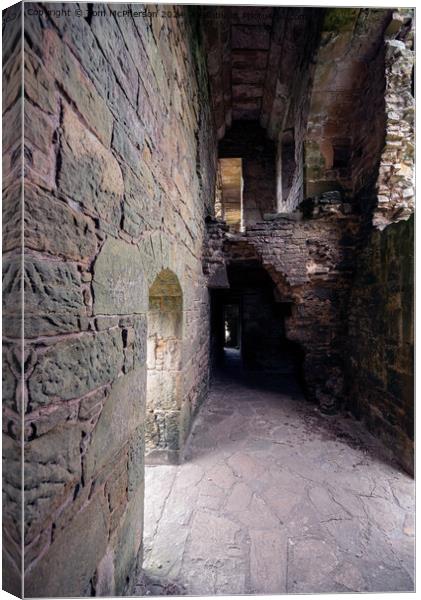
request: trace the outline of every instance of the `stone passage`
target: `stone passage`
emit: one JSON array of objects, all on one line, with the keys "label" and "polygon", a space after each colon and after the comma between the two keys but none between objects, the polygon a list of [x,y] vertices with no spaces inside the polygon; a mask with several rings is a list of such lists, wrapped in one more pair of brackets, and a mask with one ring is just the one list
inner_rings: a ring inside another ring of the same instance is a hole
[{"label": "stone passage", "polygon": [[210,395],[198,416],[185,452],[185,460],[178,466],[155,466],[146,468],[145,527],[145,585],[151,594],[234,594],[409,591],[414,589],[414,482],[391,461],[380,444],[349,416],[323,418],[317,409],[306,401],[292,377],[273,378],[248,374],[240,369],[234,350],[229,350],[228,364],[213,384]]},{"label": "stone passage", "polygon": [[[362,425],[394,451],[397,463],[411,475],[414,467],[413,318],[414,19],[412,9],[326,8],[167,5],[57,4],[27,2],[4,11],[3,78],[3,201],[3,566],[5,590],[28,598],[130,595],[138,585],[145,564],[150,584],[175,585],[192,593],[251,591],[391,590],[411,588],[411,483],[386,459]],[[250,372],[247,378],[235,367],[218,380],[206,405],[210,382],[230,349]],[[197,415],[185,462],[178,466]],[[295,376],[302,385],[302,393],[284,376]],[[145,488],[149,507],[144,522]]]}]

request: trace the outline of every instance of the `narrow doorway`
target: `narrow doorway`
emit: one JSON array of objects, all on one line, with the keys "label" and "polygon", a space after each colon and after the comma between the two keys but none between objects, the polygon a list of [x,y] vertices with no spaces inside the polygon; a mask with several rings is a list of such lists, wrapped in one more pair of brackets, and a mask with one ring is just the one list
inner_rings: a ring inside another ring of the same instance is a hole
[{"label": "narrow doorway", "polygon": [[156,278],[149,292],[147,359],[147,412],[145,434],[146,462],[172,463],[177,462],[180,445],[180,431],[182,391],[182,348],[183,306],[182,291],[176,275],[169,270],[163,270]]},{"label": "narrow doorway", "polygon": [[280,297],[271,278],[259,261],[252,260],[232,262],[228,267],[229,289],[214,291],[212,295],[211,333],[212,363],[215,370],[235,364],[245,372],[261,373],[290,376],[301,381],[301,373],[304,356],[299,345],[288,339],[287,322],[293,308],[292,300]]}]

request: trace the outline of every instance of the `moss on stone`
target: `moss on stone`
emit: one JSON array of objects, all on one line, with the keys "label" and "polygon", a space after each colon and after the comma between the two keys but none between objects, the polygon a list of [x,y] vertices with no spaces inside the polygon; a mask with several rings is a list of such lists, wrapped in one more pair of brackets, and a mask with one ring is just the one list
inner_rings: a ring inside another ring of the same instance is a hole
[{"label": "moss on stone", "polygon": [[331,31],[338,32],[350,30],[352,29],[360,11],[360,8],[335,8],[327,11],[323,26],[323,31]]}]

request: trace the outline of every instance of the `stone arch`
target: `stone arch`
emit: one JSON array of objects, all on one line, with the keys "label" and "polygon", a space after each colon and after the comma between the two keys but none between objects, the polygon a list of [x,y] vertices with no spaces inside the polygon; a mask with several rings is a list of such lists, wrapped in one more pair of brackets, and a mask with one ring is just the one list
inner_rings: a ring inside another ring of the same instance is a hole
[{"label": "stone arch", "polygon": [[167,267],[159,272],[149,289],[147,355],[147,385],[145,442],[147,463],[177,463],[180,446],[181,413],[183,380],[182,375],[183,309],[183,295],[181,286],[177,275]]}]

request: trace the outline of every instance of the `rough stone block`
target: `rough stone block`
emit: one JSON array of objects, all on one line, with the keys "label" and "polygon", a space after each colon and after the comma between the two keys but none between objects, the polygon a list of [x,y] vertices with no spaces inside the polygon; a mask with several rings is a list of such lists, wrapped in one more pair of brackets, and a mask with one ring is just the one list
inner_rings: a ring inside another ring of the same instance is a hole
[{"label": "rough stone block", "polygon": [[100,494],[96,494],[89,503],[76,516],[66,529],[57,536],[43,558],[30,569],[25,578],[25,594],[29,597],[66,597],[79,596],[84,592],[88,591],[98,565],[106,551],[108,536],[107,510],[105,504],[105,500]]},{"label": "rough stone block", "polygon": [[124,190],[122,175],[119,165],[112,153],[103,146],[98,140],[84,125],[74,111],[66,107],[64,111],[62,128],[61,165],[58,176],[58,188],[63,194],[82,205],[89,212],[98,215],[107,222],[116,225],[120,223],[120,203],[122,199]]},{"label": "rough stone block", "polygon": [[159,188],[155,186],[152,178],[145,169],[142,174],[141,178],[135,175],[125,164],[122,168],[125,190],[123,208],[123,229],[130,235],[136,238],[140,237],[142,233],[158,226],[161,221],[163,207],[160,201]]},{"label": "rough stone block", "polygon": [[124,39],[119,29],[116,25],[114,19],[107,15],[105,16],[95,16],[92,20],[92,30],[101,48],[103,53],[107,58],[117,80],[124,91],[133,107],[137,106],[138,74],[133,59],[130,55],[126,47]]},{"label": "rough stone block", "polygon": [[136,494],[144,479],[145,475],[144,465],[145,447],[145,425],[143,424],[137,428],[132,435],[129,445],[128,479],[128,493],[129,499]]},{"label": "rough stone block", "polygon": [[95,314],[125,315],[136,313],[143,313],[147,311],[148,293],[147,284],[142,269],[142,265],[138,249],[134,246],[122,241],[109,238],[105,243],[95,263],[93,283],[94,303],[93,309]]},{"label": "rough stone block", "polygon": [[59,342],[47,350],[40,358],[28,383],[30,398],[30,404],[32,408],[49,404],[57,399],[68,400],[79,397],[100,386],[112,382],[120,371],[123,363],[123,343],[120,329],[93,334],[86,334],[82,336]]},{"label": "rough stone block", "polygon": [[26,543],[30,542],[39,532],[45,521],[63,500],[66,492],[80,480],[81,474],[80,446],[81,438],[81,429],[74,425],[63,425],[55,428],[46,434],[25,444],[24,459],[25,495],[25,511]]},{"label": "rough stone block", "polygon": [[26,423],[30,424],[31,435],[35,433],[37,437],[42,436],[59,425],[68,422],[76,422],[78,412],[78,408],[77,404],[71,403],[58,405],[54,410],[42,414],[34,421],[30,420],[31,415],[29,413]]},{"label": "rough stone block", "polygon": [[181,398],[182,382],[181,375],[171,371],[150,371],[148,373],[148,399],[147,397],[148,408],[156,411],[165,410],[177,410],[180,408]]},{"label": "rough stone block", "polygon": [[[75,266],[71,264],[42,260],[31,260],[27,258],[24,264],[25,336],[30,337],[52,334],[57,332],[78,330],[78,316],[82,316],[86,312],[80,288],[80,276]],[[14,260],[5,268],[4,289],[6,294],[17,295],[20,287],[21,279],[21,262]],[[19,337],[21,324],[20,307],[20,302],[12,303],[8,302],[5,312],[13,317],[9,324],[11,337]]]},{"label": "rough stone block", "polygon": [[[4,318],[3,319],[3,335],[9,337],[20,337],[21,333],[21,319],[22,299],[21,295],[22,275],[22,267],[20,258],[4,257],[2,265],[3,271],[2,294],[2,301]],[[11,317],[11,314],[16,316],[15,319]]]},{"label": "rough stone block", "polygon": [[95,474],[99,472],[128,441],[132,432],[141,424],[144,418],[144,400],[146,392],[146,367],[140,367],[130,373],[118,379],[113,385],[92,435],[89,447],[84,460],[84,476],[87,481]]},{"label": "rough stone block", "polygon": [[131,140],[122,127],[115,123],[114,127],[112,143],[112,147],[117,153],[120,156],[121,160],[127,164],[139,178],[142,178],[143,166],[142,155],[140,148],[141,140],[135,144]]},{"label": "rough stone block", "polygon": [[6,359],[5,353],[3,351],[2,360],[2,398],[3,406],[8,407],[13,410],[17,410],[16,402],[16,398],[17,380],[15,376],[11,370]]},{"label": "rough stone block", "polygon": [[25,92],[32,102],[41,108],[45,112],[51,114],[56,114],[58,110],[58,104],[53,76],[46,70],[41,60],[31,50],[27,42],[25,42],[24,66]]},{"label": "rough stone block", "polygon": [[128,584],[133,583],[130,579],[135,579],[138,574],[136,567],[141,564],[142,556],[142,542],[143,522],[144,500],[144,486],[142,482],[137,489],[129,503],[116,539],[114,568],[115,578],[115,593],[121,595],[127,590]]},{"label": "rough stone block", "polygon": [[86,76],[81,67],[68,48],[62,41],[54,30],[48,29],[44,35],[44,46],[45,50],[44,61],[46,68],[54,77],[76,108],[99,139],[108,148],[111,140],[113,117],[105,102],[97,92],[94,85]]},{"label": "rough stone block", "polygon": [[2,222],[3,244],[3,252],[6,252],[21,247],[22,241],[21,235],[22,229],[22,186],[20,181],[19,181],[3,191],[2,208]]},{"label": "rough stone block", "polygon": [[20,97],[3,116],[3,130],[2,134],[3,154],[11,150],[20,141],[22,134],[22,126],[21,117],[23,108],[23,104]]},{"label": "rough stone block", "polygon": [[[25,213],[24,217],[25,229],[25,247],[76,260],[86,260],[96,252],[97,244],[93,222],[80,213],[73,210],[67,205],[46,194],[40,189],[28,185],[25,189]],[[59,230],[61,235],[56,235]]]},{"label": "rough stone block", "polygon": [[[40,151],[45,155],[50,155],[53,171],[55,166],[55,162],[53,142],[54,133],[56,128],[56,122],[42,110],[35,106],[29,102],[25,102],[24,107],[24,126],[25,144],[30,143],[33,149],[33,154],[35,149]],[[32,164],[34,159],[32,156]]]}]

